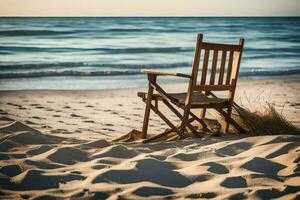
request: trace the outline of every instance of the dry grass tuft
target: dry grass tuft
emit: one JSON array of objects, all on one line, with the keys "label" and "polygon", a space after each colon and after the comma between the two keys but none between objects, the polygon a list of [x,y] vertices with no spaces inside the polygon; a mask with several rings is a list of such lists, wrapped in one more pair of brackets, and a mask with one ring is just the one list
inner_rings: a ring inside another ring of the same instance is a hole
[{"label": "dry grass tuft", "polygon": [[[279,134],[300,135],[300,130],[296,127],[289,121],[280,113],[276,109],[273,105],[268,103],[264,106],[259,106],[254,112],[249,108],[244,106],[240,106],[235,103],[233,109],[232,118],[247,132],[243,135],[277,135]],[[201,137],[220,136],[222,127],[224,128],[225,122],[223,118],[219,120],[206,119],[203,120],[207,127],[202,127],[199,131]],[[134,142],[142,139],[141,131],[133,130],[128,133],[113,141],[114,142],[122,143],[125,142]],[[170,133],[152,141],[154,142],[171,141],[179,139],[178,135],[174,132],[170,132]],[[229,133],[237,133],[235,129],[231,126]],[[185,133],[187,137],[199,137],[189,133]],[[256,107],[250,105],[251,108]],[[154,135],[148,134],[150,137]],[[222,126],[220,122],[224,124]],[[167,132],[169,129],[166,129]]]},{"label": "dry grass tuft", "polygon": [[234,120],[248,132],[257,135],[261,135],[284,134],[300,134],[300,131],[289,121],[280,113],[276,109],[273,105],[267,103],[266,106],[262,106],[259,110],[252,111],[248,108],[243,107],[236,104],[234,104],[234,112],[233,116]]}]

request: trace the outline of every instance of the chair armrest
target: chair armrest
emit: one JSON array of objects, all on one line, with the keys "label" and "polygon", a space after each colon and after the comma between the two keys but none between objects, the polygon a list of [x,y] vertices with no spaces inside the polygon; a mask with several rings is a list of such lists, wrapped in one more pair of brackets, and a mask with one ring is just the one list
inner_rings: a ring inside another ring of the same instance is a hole
[{"label": "chair armrest", "polygon": [[172,72],[156,71],[150,70],[141,70],[142,73],[147,74],[157,75],[164,76],[173,76],[187,78],[191,78],[191,75],[184,74],[180,73]]}]

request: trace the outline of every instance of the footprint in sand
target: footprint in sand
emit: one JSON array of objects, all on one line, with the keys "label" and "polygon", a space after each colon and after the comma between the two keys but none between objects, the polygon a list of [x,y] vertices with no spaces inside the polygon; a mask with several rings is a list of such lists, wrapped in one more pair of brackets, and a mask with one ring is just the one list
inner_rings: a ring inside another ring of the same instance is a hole
[{"label": "footprint in sand", "polygon": [[119,116],[122,118],[127,120],[131,120],[132,119],[126,116]]},{"label": "footprint in sand", "polygon": [[19,107],[19,105],[17,104],[11,103],[7,103],[7,105],[9,105]]},{"label": "footprint in sand", "polygon": [[55,130],[51,130],[50,132],[56,134],[58,133],[63,134],[69,134],[69,132],[65,129],[53,129]]},{"label": "footprint in sand", "polygon": [[6,115],[9,114],[5,111],[1,109],[0,110],[0,114]]},{"label": "footprint in sand", "polygon": [[51,129],[52,127],[47,125],[43,125],[42,128]]},{"label": "footprint in sand", "polygon": [[99,170],[104,168],[108,168],[111,166],[107,165],[99,164],[101,165],[97,165],[90,167],[93,169]]},{"label": "footprint in sand", "polygon": [[45,108],[39,104],[30,104],[30,106],[38,108]]},{"label": "footprint in sand", "polygon": [[91,120],[86,120],[82,122],[89,123],[95,123],[95,121]]},{"label": "footprint in sand", "polygon": [[32,118],[37,119],[42,119],[42,118],[37,116],[33,116]]},{"label": "footprint in sand", "polygon": [[116,130],[113,129],[107,128],[106,128],[102,128],[102,130],[111,132]]},{"label": "footprint in sand", "polygon": [[37,123],[27,120],[23,122],[27,123],[25,124],[29,124],[33,125],[37,124]]},{"label": "footprint in sand", "polygon": [[30,104],[30,106],[32,106],[36,108],[41,109],[46,108],[42,106],[39,104]]},{"label": "footprint in sand", "polygon": [[81,116],[76,114],[72,114],[69,116],[74,117],[83,117]]},{"label": "footprint in sand", "polygon": [[72,174],[82,174],[82,172],[78,171],[71,171]]},{"label": "footprint in sand", "polygon": [[133,116],[141,117],[141,114],[133,114]]},{"label": "footprint in sand", "polygon": [[298,108],[296,107],[300,107],[300,103],[290,103],[290,106]]}]

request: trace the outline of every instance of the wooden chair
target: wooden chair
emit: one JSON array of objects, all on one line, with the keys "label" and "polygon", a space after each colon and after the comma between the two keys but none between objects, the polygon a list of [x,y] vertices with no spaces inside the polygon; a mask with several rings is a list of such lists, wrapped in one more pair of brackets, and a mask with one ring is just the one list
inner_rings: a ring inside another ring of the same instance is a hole
[{"label": "wooden chair", "polygon": [[[149,83],[148,93],[138,92],[138,96],[141,97],[146,104],[142,133],[142,137],[146,139],[150,112],[152,110],[163,120],[169,125],[171,129],[160,134],[144,140],[144,142],[148,142],[164,136],[173,131],[177,133],[181,138],[185,138],[185,130],[190,131],[195,135],[199,135],[196,129],[191,123],[192,121],[196,120],[205,127],[205,123],[202,120],[205,116],[207,108],[214,108],[226,119],[225,132],[228,132],[229,124],[232,124],[238,131],[242,132],[244,131],[231,117],[232,108],[242,54],[245,39],[241,38],[238,45],[226,44],[220,44],[203,42],[203,34],[198,34],[192,71],[191,75],[179,73],[160,72],[158,71],[144,70],[143,73],[147,74]],[[189,79],[189,84],[187,92],[183,93],[168,93],[157,84],[157,76],[174,76]],[[175,126],[158,108],[158,101],[162,101],[182,122],[179,126]],[[220,98],[215,95],[216,91],[228,91],[228,98]],[[191,112],[191,109],[198,109],[201,108],[202,110],[200,117]],[[198,79],[198,72],[199,66],[202,66],[201,76]],[[183,114],[180,113],[174,106],[183,109]],[[212,59],[209,59],[210,54],[213,54]],[[201,59],[201,55],[204,53],[203,59]],[[221,55],[219,60],[217,55]],[[152,104],[153,100],[156,104]]]}]

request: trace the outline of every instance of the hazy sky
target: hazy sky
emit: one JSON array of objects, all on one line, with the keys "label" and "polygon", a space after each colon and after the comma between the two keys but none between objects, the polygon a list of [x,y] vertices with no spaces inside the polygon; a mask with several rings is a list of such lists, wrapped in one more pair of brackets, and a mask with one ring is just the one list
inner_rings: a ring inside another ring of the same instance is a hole
[{"label": "hazy sky", "polygon": [[300,16],[300,0],[0,0],[0,16]]}]

